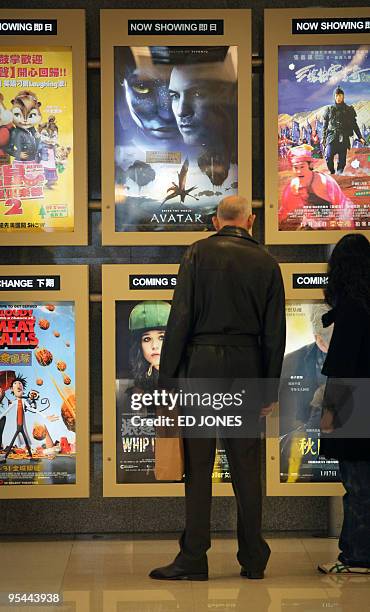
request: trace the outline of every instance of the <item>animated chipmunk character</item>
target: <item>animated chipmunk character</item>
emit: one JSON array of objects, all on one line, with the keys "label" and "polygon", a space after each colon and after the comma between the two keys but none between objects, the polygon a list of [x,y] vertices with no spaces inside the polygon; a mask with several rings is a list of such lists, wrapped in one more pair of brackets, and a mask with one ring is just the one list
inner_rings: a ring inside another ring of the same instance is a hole
[{"label": "animated chipmunk character", "polygon": [[10,138],[6,151],[18,161],[27,162],[35,160],[38,146],[38,136],[35,127],[41,120],[41,113],[39,109],[41,105],[37,98],[36,94],[28,90],[23,90],[11,101],[12,105],[12,119],[15,126],[11,131]]},{"label": "animated chipmunk character", "polygon": [[9,156],[6,150],[8,144],[10,139],[10,132],[13,126],[13,117],[12,112],[6,109],[4,103],[4,97],[0,92],[0,165],[4,164],[9,163]]},{"label": "animated chipmunk character", "polygon": [[48,122],[40,124],[38,128],[39,136],[38,150],[37,151],[36,160],[41,163],[44,169],[44,173],[46,182],[46,187],[51,189],[58,179],[58,176],[56,166],[56,154],[58,135],[58,128],[56,124],[54,116],[48,116]]}]

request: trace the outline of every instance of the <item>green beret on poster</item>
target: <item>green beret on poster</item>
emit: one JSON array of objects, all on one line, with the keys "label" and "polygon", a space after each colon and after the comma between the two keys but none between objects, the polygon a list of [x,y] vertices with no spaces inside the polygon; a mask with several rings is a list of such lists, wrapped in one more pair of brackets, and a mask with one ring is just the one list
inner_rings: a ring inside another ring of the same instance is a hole
[{"label": "green beret on poster", "polygon": [[160,301],[149,301],[145,302],[142,302],[136,305],[130,313],[129,322],[129,331],[140,331],[152,329],[165,329],[167,325],[168,320],[171,307],[168,302]]}]

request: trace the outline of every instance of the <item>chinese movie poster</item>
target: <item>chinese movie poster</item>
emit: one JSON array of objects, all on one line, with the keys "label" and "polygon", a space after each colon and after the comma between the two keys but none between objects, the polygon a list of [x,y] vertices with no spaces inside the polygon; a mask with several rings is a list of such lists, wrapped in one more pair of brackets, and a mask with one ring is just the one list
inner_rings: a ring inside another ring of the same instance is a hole
[{"label": "chinese movie poster", "polygon": [[278,46],[278,142],[279,230],[290,231],[301,230],[362,230],[370,228],[370,65],[369,46],[349,43],[341,45]]},{"label": "chinese movie poster", "polygon": [[[136,394],[150,393],[158,388],[160,357],[170,310],[170,302],[158,300],[147,301],[124,301],[116,302],[116,475],[117,483],[151,483],[156,482],[154,471],[155,463],[155,426],[136,427],[130,422],[133,415],[156,418],[156,407],[149,406],[135,413],[131,406],[131,398]],[[230,482],[230,475],[225,452],[222,447],[222,443],[218,441],[214,468],[212,476],[213,482]]]},{"label": "chinese movie poster", "polygon": [[331,308],[322,302],[308,303],[288,301],[286,307],[287,329],[286,353],[283,364],[279,397],[280,483],[307,482],[339,482],[338,462],[320,457],[320,422],[326,378],[321,372],[333,331],[333,325],[324,328],[320,317]]},{"label": "chinese movie poster", "polygon": [[73,302],[37,303],[31,304],[0,303],[0,485],[51,485],[76,483],[76,433],[75,362],[75,311]]},{"label": "chinese movie poster", "polygon": [[223,196],[238,193],[237,88],[237,46],[190,47],[178,46],[143,47],[115,46],[114,51],[115,112],[115,219],[116,231],[213,231],[212,220],[217,203]]},{"label": "chinese movie poster", "polygon": [[9,47],[1,46],[0,52],[0,232],[5,233],[23,232],[28,233],[74,231],[73,125],[72,50],[66,47],[41,48]]}]

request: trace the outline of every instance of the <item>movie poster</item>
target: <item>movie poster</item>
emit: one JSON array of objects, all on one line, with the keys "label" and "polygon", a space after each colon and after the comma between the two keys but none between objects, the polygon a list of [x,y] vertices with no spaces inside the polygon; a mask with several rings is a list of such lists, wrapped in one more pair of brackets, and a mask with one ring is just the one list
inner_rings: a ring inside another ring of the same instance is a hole
[{"label": "movie poster", "polygon": [[[146,407],[146,414],[141,409],[139,414],[131,409],[131,395],[155,391],[158,385],[161,351],[165,335],[171,302],[162,300],[147,300],[143,301],[116,301],[116,483],[150,483],[157,482],[154,472],[155,462],[155,426],[136,427],[132,425],[131,418],[136,414],[146,417],[156,417],[155,407]],[[212,476],[213,482],[230,482],[230,475],[225,452],[222,447],[222,443],[218,441],[214,468]]]},{"label": "movie poster", "polygon": [[364,230],[370,228],[370,46],[344,42],[340,45],[284,45],[278,47],[278,122],[279,230],[287,231]]},{"label": "movie poster", "polygon": [[68,47],[35,47],[31,45],[15,47],[0,46],[0,230],[1,234],[20,232],[36,234],[42,232],[74,232],[73,125],[72,49]]},{"label": "movie poster", "polygon": [[318,301],[313,303],[288,301],[286,306],[287,334],[286,352],[283,364],[279,397],[279,420],[280,468],[280,483],[303,482],[307,483],[330,482],[339,482],[338,462],[320,456],[320,421],[326,378],[321,372],[333,331],[333,325],[323,328],[321,316],[331,308],[323,302]]},{"label": "movie poster", "polygon": [[76,445],[75,354],[75,307],[72,301],[63,301],[50,303],[37,301],[33,303],[0,303],[0,484],[4,486],[76,484]]},{"label": "movie poster", "polygon": [[211,219],[221,197],[238,193],[238,141],[237,104],[238,86],[236,46],[152,46],[148,47],[114,46],[115,124],[115,227],[117,232],[198,231],[214,230]]}]

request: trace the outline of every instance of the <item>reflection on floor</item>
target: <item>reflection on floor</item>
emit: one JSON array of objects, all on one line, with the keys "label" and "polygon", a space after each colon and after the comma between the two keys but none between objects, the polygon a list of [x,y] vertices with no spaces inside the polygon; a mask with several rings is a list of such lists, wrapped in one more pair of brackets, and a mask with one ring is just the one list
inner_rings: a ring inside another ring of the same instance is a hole
[{"label": "reflection on floor", "polygon": [[[328,577],[315,571],[318,562],[334,560],[337,554],[337,542],[331,539],[317,538],[269,538],[272,554],[265,580],[253,581],[241,578],[235,556],[236,542],[232,539],[215,539],[209,554],[210,580],[206,582],[159,582],[149,579],[147,575],[151,568],[170,562],[177,551],[177,541],[144,539],[124,540],[115,538],[93,539],[81,538],[72,540],[60,539],[56,541],[1,540],[0,610],[72,612],[200,612],[212,610],[223,611],[274,612],[308,612],[330,610],[337,612],[353,612],[370,610],[370,577],[341,575]],[[5,593],[62,593],[64,603],[60,606],[11,606],[7,603]]]}]

